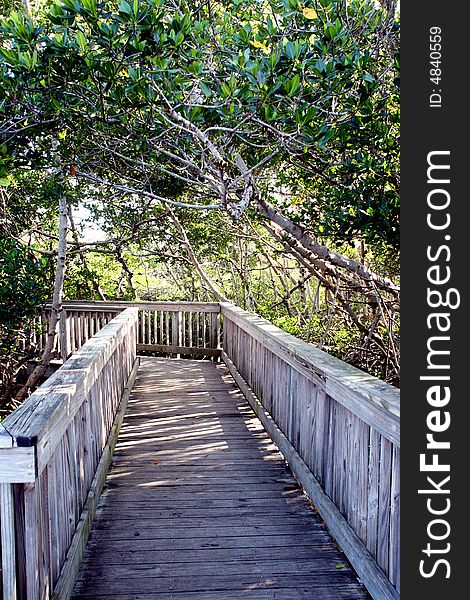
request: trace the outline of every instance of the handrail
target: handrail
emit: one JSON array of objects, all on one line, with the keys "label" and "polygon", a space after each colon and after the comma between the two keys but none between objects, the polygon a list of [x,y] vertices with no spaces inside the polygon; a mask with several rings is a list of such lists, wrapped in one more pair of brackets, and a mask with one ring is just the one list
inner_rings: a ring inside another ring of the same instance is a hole
[{"label": "handrail", "polygon": [[399,446],[400,442],[399,428],[400,424],[400,393],[398,389],[371,375],[283,331],[265,319],[229,303],[221,303],[222,314],[270,351],[299,372],[361,418],[381,431],[383,435]]},{"label": "handrail", "polygon": [[[131,374],[135,369],[138,308],[128,308],[86,342],[70,359],[3,422],[3,438],[9,440],[9,448],[0,447],[0,481],[2,501],[1,512],[2,547],[15,551],[2,553],[3,565],[4,597],[14,599],[18,590],[28,599],[46,598],[57,585],[62,571],[71,560],[70,552],[79,529],[90,490],[96,483],[97,473],[104,469],[103,457],[108,457],[115,420]],[[18,564],[14,564],[16,555]]]},{"label": "handrail", "polygon": [[[220,304],[216,302],[201,302],[183,301],[179,302],[151,301],[140,300],[136,301],[106,301],[96,300],[92,301],[72,300],[67,300],[63,302],[62,307],[66,309],[91,311],[103,309],[108,311],[119,310],[123,310],[130,307],[136,307],[142,310],[189,310],[203,312],[220,312]],[[50,309],[51,303],[46,303],[45,308]]]},{"label": "handrail", "polygon": [[[219,357],[220,353],[220,303],[123,301],[112,302],[98,301],[65,301],[62,306],[59,322],[59,333],[56,346],[56,355],[65,361],[91,337],[119,313],[129,307],[139,308],[139,318],[137,346],[138,352],[153,352],[173,356]],[[38,318],[41,330],[46,332],[51,306],[46,304],[45,309]],[[39,351],[45,342],[39,334]],[[33,337],[38,335],[32,332]]]},{"label": "handrail", "polygon": [[264,319],[229,303],[221,303],[224,332],[222,357],[268,432],[281,449],[294,474],[305,489],[373,597],[382,600],[393,600],[399,597],[399,511],[400,425],[399,390],[284,332]]},{"label": "handrail", "polygon": [[[57,525],[61,517],[70,519],[77,532],[88,527],[93,512],[85,495],[98,496],[123,409],[128,379],[137,352],[156,352],[166,356],[221,357],[333,534],[374,599],[395,600],[399,597],[399,505],[400,425],[399,390],[288,334],[262,318],[229,303],[153,302],[75,302],[65,302],[62,320],[70,328],[62,332],[63,343],[73,342],[68,351],[85,344],[40,388],[0,426],[0,489],[4,578],[14,584],[16,573],[29,598],[47,597],[46,588],[59,590],[53,600],[66,599],[81,543],[72,541],[79,535]],[[46,503],[50,493],[58,493],[60,510]],[[80,444],[90,438],[99,440],[93,447]],[[16,598],[8,586],[4,590],[4,598]],[[25,552],[26,536],[34,537]],[[47,523],[56,523],[54,531],[47,531]],[[110,324],[102,326],[115,315]]]}]

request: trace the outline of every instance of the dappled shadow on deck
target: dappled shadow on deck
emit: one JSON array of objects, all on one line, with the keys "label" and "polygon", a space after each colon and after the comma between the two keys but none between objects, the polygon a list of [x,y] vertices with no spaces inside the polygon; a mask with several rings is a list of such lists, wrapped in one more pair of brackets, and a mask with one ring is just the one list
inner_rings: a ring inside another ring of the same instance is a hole
[{"label": "dappled shadow on deck", "polygon": [[111,468],[76,583],[73,598],[116,598],[120,600],[180,599],[291,598],[358,600],[368,597],[290,473],[280,455],[223,365],[207,361],[142,358],[139,374],[132,392]]}]

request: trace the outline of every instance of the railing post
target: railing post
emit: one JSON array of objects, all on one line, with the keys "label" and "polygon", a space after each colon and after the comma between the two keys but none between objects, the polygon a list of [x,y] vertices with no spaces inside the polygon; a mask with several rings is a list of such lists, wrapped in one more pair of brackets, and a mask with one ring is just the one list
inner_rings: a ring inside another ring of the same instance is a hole
[{"label": "railing post", "polygon": [[39,598],[39,586],[38,529],[39,525],[38,520],[37,494],[36,483],[24,484],[24,550],[26,587],[25,591],[27,600],[31,600]]},{"label": "railing post", "polygon": [[218,321],[218,315],[215,313],[210,313],[210,323],[209,342],[210,348],[214,348],[214,349],[218,347],[217,335]]},{"label": "railing post", "polygon": [[13,484],[9,483],[0,483],[0,509],[2,556],[2,564],[3,596],[4,600],[16,600],[16,563],[15,540],[15,524],[14,511]]},{"label": "railing post", "polygon": [[60,349],[60,353],[61,357],[63,363],[65,363],[68,357],[67,340],[67,316],[66,309],[63,308],[60,313],[59,328]]}]

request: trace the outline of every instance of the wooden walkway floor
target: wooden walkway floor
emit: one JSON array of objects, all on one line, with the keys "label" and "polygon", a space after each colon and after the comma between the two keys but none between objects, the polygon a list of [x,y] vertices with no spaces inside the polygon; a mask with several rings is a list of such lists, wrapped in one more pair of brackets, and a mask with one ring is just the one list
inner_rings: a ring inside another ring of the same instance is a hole
[{"label": "wooden walkway floor", "polygon": [[329,600],[363,600],[369,597],[354,575],[290,473],[285,463],[224,366],[213,362],[170,359],[142,358],[138,377],[133,389],[109,474],[73,593],[73,599],[159,600],[164,598],[204,600],[250,598]]}]

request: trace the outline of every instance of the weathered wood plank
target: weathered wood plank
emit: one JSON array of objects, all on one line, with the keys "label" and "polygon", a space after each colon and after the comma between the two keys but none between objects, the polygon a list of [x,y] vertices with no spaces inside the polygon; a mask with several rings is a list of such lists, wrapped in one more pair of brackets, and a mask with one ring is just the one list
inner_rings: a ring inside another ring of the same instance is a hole
[{"label": "weathered wood plank", "polygon": [[378,518],[379,496],[379,476],[380,454],[380,435],[375,431],[372,428],[370,432],[369,451],[368,492],[368,505],[366,546],[368,550],[375,559],[377,556],[377,538]]},{"label": "weathered wood plank", "polygon": [[398,600],[399,596],[387,578],[367,551],[359,538],[352,529],[329,496],[327,496],[307,466],[282,432],[277,426],[270,414],[266,411],[247,384],[241,377],[228,357],[222,351],[222,359],[228,367],[232,375],[265,428],[288,462],[294,475],[314,503],[330,531],[346,554],[349,560],[373,597],[382,600]]},{"label": "weathered wood plank", "polygon": [[[77,597],[104,598],[109,590],[119,593],[113,582],[118,576],[127,593],[132,589],[136,598],[150,590],[186,596],[198,590],[202,593],[217,591],[221,598],[253,585],[292,590],[309,589],[309,598],[313,597],[311,589],[324,590],[326,599],[332,586],[349,586],[349,600],[368,597],[347,568],[337,570],[336,565],[344,561],[279,454],[233,383],[228,384],[227,368],[209,362],[143,358],[141,372],[134,388],[86,553],[73,595]],[[216,392],[204,393],[201,388],[205,385]],[[259,376],[253,368],[253,382]],[[156,391],[161,385],[166,389],[161,393]]]},{"label": "weathered wood plank", "polygon": [[400,500],[400,449],[394,446],[392,453],[392,470],[391,493],[390,528],[390,546],[391,550],[389,554],[389,577],[394,584],[398,591],[400,591]]},{"label": "weathered wood plank", "polygon": [[[331,584],[326,590],[324,586],[317,587],[305,586],[296,588],[276,587],[269,589],[264,586],[247,584],[235,590],[224,590],[223,595],[224,600],[238,600],[242,597],[251,600],[302,600],[350,600],[357,597],[355,585],[343,583],[339,584]],[[115,598],[119,600],[157,600],[162,599],[183,600],[195,598],[199,600],[220,600],[220,591],[200,591],[190,592],[186,591],[182,593],[174,592],[160,592],[156,590],[150,593],[127,594],[123,589],[109,592],[103,598]],[[80,596],[74,596],[73,600],[84,600],[95,597],[91,591],[91,595],[82,592]]]},{"label": "weathered wood plank", "polygon": [[188,347],[177,345],[143,344],[139,343],[137,346],[137,352],[151,352],[160,353],[177,354],[199,356],[216,357],[220,357],[220,349],[212,348]]},{"label": "weathered wood plank", "polygon": [[0,483],[15,483],[34,482],[36,475],[36,467],[35,462],[36,454],[34,448],[13,447],[7,448],[0,448]]},{"label": "weathered wood plank", "polygon": [[60,576],[54,588],[51,600],[66,600],[70,597],[88,538],[109,467],[127,406],[129,396],[137,374],[139,359],[136,359],[120,401],[120,406],[115,418],[113,426],[109,433],[107,442],[100,459],[81,514],[80,519],[61,570]]},{"label": "weathered wood plank", "polygon": [[[75,594],[79,597],[88,594],[95,598],[114,596],[122,590],[135,594],[134,598],[138,599],[138,594],[150,593],[157,589],[161,592],[172,593],[181,593],[217,591],[221,597],[225,598],[226,591],[258,588],[259,589],[287,588],[294,589],[303,588],[318,589],[320,599],[324,589],[330,586],[344,584],[351,586],[351,582],[346,578],[346,569],[337,569],[333,572],[309,574],[293,576],[285,573],[277,574],[268,570],[264,573],[252,574],[239,574],[226,577],[221,568],[221,573],[189,577],[181,576],[177,577],[139,574],[137,569],[133,577],[120,578],[117,573],[110,574],[106,577],[93,578],[83,584],[83,587],[77,586]],[[355,600],[365,596],[358,584],[354,594],[349,598]]]},{"label": "weathered wood plank", "polygon": [[391,492],[391,485],[392,473],[391,469],[392,461],[392,446],[388,440],[382,437],[381,442],[380,457],[379,494],[378,529],[377,548],[377,561],[384,571],[388,573],[389,563],[390,541],[390,514]]},{"label": "weathered wood plank", "polygon": [[15,518],[14,501],[12,484],[4,483],[0,483],[0,519],[2,558],[2,569],[3,599],[16,599],[17,580],[16,573],[16,563]]},{"label": "weathered wood plank", "polygon": [[[228,357],[251,390],[258,394],[264,408],[313,474],[354,531],[395,586],[399,579],[399,563],[397,559],[399,540],[396,523],[391,525],[391,512],[398,521],[399,491],[396,485],[395,500],[391,499],[390,482],[387,488],[387,477],[395,477],[395,466],[387,464],[387,455],[380,459],[373,444],[380,437],[382,450],[388,444],[399,450],[400,441],[399,390],[283,332],[265,320],[227,303],[221,303],[222,317],[230,338],[224,341],[223,359]],[[263,379],[258,377],[257,371],[261,362],[265,371]],[[310,390],[306,386],[303,379],[308,379]],[[369,450],[369,436],[372,445]]]},{"label": "weathered wood plank", "polygon": [[[157,301],[153,302],[139,301],[95,301],[68,300],[63,303],[64,308],[79,311],[87,311],[92,312],[101,309],[107,312],[115,313],[120,312],[129,307],[136,307],[142,310],[159,310],[163,311],[180,310],[185,311],[189,310],[210,313],[220,313],[220,304],[213,302],[161,302]],[[50,304],[46,304],[46,309],[50,309]]]},{"label": "weathered wood plank", "polygon": [[36,446],[38,469],[39,474],[46,464],[99,375],[133,325],[137,313],[133,312],[131,319],[124,314],[117,317],[115,321],[103,329],[71,358],[44,384],[29,397],[27,401],[4,421],[4,427],[17,441],[20,446]]},{"label": "weathered wood plank", "polygon": [[[9,481],[23,485],[15,487],[16,552],[18,557],[18,588],[24,596],[33,600],[49,598],[67,552],[73,544],[72,539],[100,458],[110,458],[110,449],[105,444],[116,413],[120,396],[135,353],[135,328],[138,309],[131,308],[91,339],[60,369],[19,408],[4,421],[5,439],[10,436],[11,441],[7,447],[0,448],[0,482]],[[90,318],[79,313],[73,323],[78,343],[88,338],[92,330]],[[7,543],[8,526],[5,519],[4,554],[5,561],[15,557]],[[103,480],[106,472],[105,467],[100,475]]]},{"label": "weathered wood plank", "polygon": [[13,438],[5,429],[1,423],[0,424],[0,449],[3,448],[9,448],[13,447],[13,442],[14,442]]},{"label": "weathered wood plank", "polygon": [[[284,332],[264,319],[243,310],[228,303],[221,303],[222,313],[225,319],[230,319],[242,330],[246,332],[265,347],[309,378],[320,387],[325,386],[327,393],[331,394],[339,402],[348,402],[348,409],[355,411],[348,399],[352,398],[352,403],[358,395],[362,400],[364,413],[370,407],[370,421],[375,420],[379,415],[389,423],[394,436],[398,436],[395,430],[396,421],[400,414],[399,405],[399,391],[391,386],[374,377],[367,374]],[[373,422],[367,423],[374,426]],[[337,393],[340,387],[341,393]],[[400,440],[392,440],[396,443]]]}]

